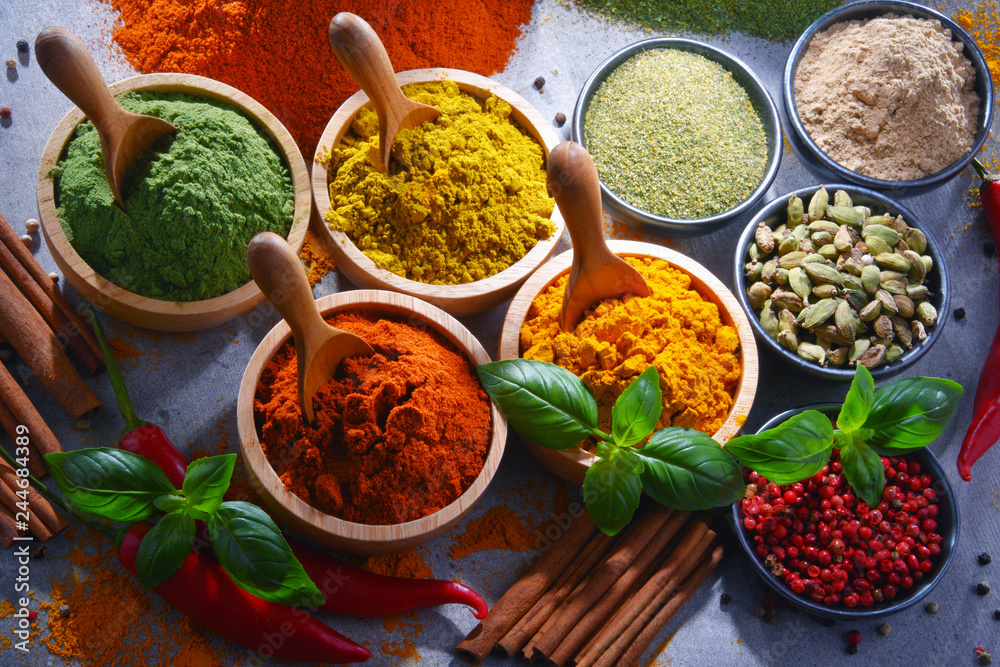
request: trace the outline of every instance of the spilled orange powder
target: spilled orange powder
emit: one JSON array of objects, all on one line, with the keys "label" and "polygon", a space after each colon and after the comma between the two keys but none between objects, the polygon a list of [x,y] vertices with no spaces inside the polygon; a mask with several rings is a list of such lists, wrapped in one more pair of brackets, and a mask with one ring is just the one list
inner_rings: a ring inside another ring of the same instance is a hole
[{"label": "spilled orange powder", "polygon": [[302,249],[299,254],[305,265],[310,286],[315,286],[323,277],[336,268],[336,264],[334,259],[320,240],[310,228],[307,232]]},{"label": "spilled orange powder", "polygon": [[495,505],[479,518],[469,521],[464,532],[454,536],[455,542],[449,552],[453,559],[458,560],[480,551],[492,549],[501,549],[517,552],[526,552],[533,551],[538,537],[511,509],[502,505]]},{"label": "spilled orange powder", "polygon": [[426,562],[418,549],[411,549],[396,553],[370,556],[358,562],[358,566],[375,573],[387,576],[415,578],[433,578],[433,573],[431,567]]},{"label": "spilled orange powder", "polygon": [[951,18],[971,35],[982,52],[989,68],[995,86],[1000,80],[1000,13],[997,0],[980,0],[968,8],[958,7]]}]

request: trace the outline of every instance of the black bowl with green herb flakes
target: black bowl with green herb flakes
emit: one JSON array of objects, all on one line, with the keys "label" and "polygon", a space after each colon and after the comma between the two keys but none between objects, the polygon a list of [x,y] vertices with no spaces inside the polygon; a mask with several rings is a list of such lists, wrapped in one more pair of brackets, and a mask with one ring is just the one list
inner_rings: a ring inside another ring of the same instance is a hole
[{"label": "black bowl with green herb flakes", "polygon": [[754,205],[768,188],[776,175],[782,150],[782,133],[776,105],[758,78],[744,63],[723,51],[692,39],[658,38],[631,44],[608,57],[587,80],[576,103],[572,128],[573,139],[586,147],[593,157],[599,173],[604,207],[627,224],[645,232],[674,237],[688,237],[709,233],[725,225]]},{"label": "black bowl with green herb flakes", "polygon": [[772,200],[755,215],[741,235],[734,259],[734,291],[763,349],[803,372],[823,379],[851,381],[857,363],[864,363],[876,379],[884,379],[916,363],[935,344],[948,318],[950,295],[947,266],[935,240],[909,209],[882,194],[853,185],[831,184],[798,189]]}]

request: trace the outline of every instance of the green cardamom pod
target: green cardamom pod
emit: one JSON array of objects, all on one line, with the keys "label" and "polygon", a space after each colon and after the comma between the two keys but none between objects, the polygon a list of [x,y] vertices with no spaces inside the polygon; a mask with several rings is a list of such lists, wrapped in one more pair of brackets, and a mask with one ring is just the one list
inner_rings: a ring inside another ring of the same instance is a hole
[{"label": "green cardamom pod", "polygon": [[779,322],[773,308],[773,303],[769,300],[764,303],[759,315],[759,319],[762,327],[767,334],[772,338],[776,338],[780,330],[779,326]]},{"label": "green cardamom pod", "polygon": [[796,241],[800,241],[804,239],[809,235],[809,231],[807,225],[802,224],[792,230],[792,237],[796,239]]},{"label": "green cardamom pod", "polygon": [[924,285],[920,284],[921,285],[908,285],[906,289],[906,295],[915,301],[928,298],[932,295],[928,288]]},{"label": "green cardamom pod", "polygon": [[755,311],[760,309],[764,303],[772,294],[772,288],[763,282],[755,282],[746,290],[752,307]]},{"label": "green cardamom pod", "polygon": [[844,267],[848,273],[859,277],[862,275],[865,264],[852,256],[845,261]]},{"label": "green cardamom pod", "polygon": [[893,344],[887,349],[885,359],[885,363],[892,363],[896,360],[903,355],[904,351],[899,345]]},{"label": "green cardamom pod", "polygon": [[833,244],[826,244],[828,245],[823,245],[818,249],[818,253],[827,260],[834,261],[838,259],[840,253]]},{"label": "green cardamom pod", "polygon": [[882,289],[894,296],[899,295],[905,295],[906,292],[907,282],[903,280],[886,280],[881,285]]},{"label": "green cardamom pod", "polygon": [[789,269],[789,285],[796,294],[803,299],[807,299],[811,291],[812,287],[811,283],[805,270],[801,266]]},{"label": "green cardamom pod", "polygon": [[922,255],[926,252],[927,244],[927,240],[926,235],[920,230],[912,227],[908,229],[905,238],[906,242],[910,249],[917,253],[918,255]]},{"label": "green cardamom pod", "polygon": [[774,281],[774,273],[778,267],[778,259],[771,259],[763,264],[761,271],[761,278],[764,282],[769,283]]},{"label": "green cardamom pod", "polygon": [[802,224],[804,220],[804,208],[802,200],[796,195],[792,195],[787,206],[787,224],[788,228],[794,228]]},{"label": "green cardamom pod", "polygon": [[873,324],[873,330],[878,337],[882,339],[892,340],[894,336],[894,331],[891,318],[883,314],[876,318]]},{"label": "green cardamom pod", "polygon": [[908,319],[913,317],[915,310],[915,304],[913,300],[904,294],[894,294],[893,297],[897,307],[898,315]]},{"label": "green cardamom pod", "polygon": [[775,247],[775,238],[770,228],[762,221],[758,225],[755,231],[755,241],[757,246],[766,254],[771,253]]},{"label": "green cardamom pod", "polygon": [[859,313],[861,320],[865,322],[872,322],[881,315],[881,305],[880,301],[876,299],[864,306]]},{"label": "green cardamom pod", "polygon": [[780,267],[774,272],[774,281],[780,285],[784,286],[788,284],[788,270]]},{"label": "green cardamom pod", "polygon": [[817,252],[817,246],[809,238],[803,239],[798,242],[798,250],[804,252],[808,254],[813,254]]},{"label": "green cardamom pod", "polygon": [[821,248],[825,246],[833,244],[833,235],[827,231],[819,231],[811,234],[810,239],[816,248]]},{"label": "green cardamom pod", "polygon": [[793,292],[789,292],[784,290],[776,290],[770,297],[770,299],[776,309],[786,309],[792,312],[799,312],[803,309],[804,305],[803,299]]},{"label": "green cardamom pod", "polygon": [[869,207],[863,206],[853,206],[854,210],[861,216],[862,220],[862,227],[865,222],[871,215],[871,211]]},{"label": "green cardamom pod", "polygon": [[848,252],[854,245],[855,241],[849,231],[849,227],[843,224],[838,230],[834,236],[834,245],[839,252]]},{"label": "green cardamom pod", "polygon": [[816,262],[810,262],[802,265],[810,278],[818,282],[834,284],[841,286],[843,285],[843,276],[834,267]]},{"label": "green cardamom pod", "polygon": [[796,315],[786,309],[784,309],[778,313],[779,327],[781,331],[789,330],[795,332],[799,329],[796,320]]},{"label": "green cardamom pod", "polygon": [[837,233],[840,229],[840,225],[830,221],[821,219],[809,223],[808,227],[809,233],[823,232],[827,232],[832,235]]},{"label": "green cardamom pod", "polygon": [[892,294],[882,288],[876,291],[876,298],[881,304],[883,310],[890,314],[896,314],[898,311]]},{"label": "green cardamom pod", "polygon": [[802,265],[802,261],[807,255],[806,253],[799,251],[793,251],[781,256],[778,260],[778,264],[781,268],[790,269],[801,266]]},{"label": "green cardamom pod", "polygon": [[932,326],[936,324],[938,316],[936,308],[927,301],[921,301],[916,307],[915,314],[916,318],[926,326]]},{"label": "green cardamom pod", "polygon": [[878,238],[891,247],[896,245],[899,241],[901,237],[897,231],[888,226],[877,224],[870,224],[862,230],[862,237],[871,248],[869,239],[873,237]]},{"label": "green cardamom pod", "polygon": [[817,327],[834,315],[838,305],[838,300],[831,298],[821,300],[804,310],[805,314],[800,323],[804,328],[813,329]]},{"label": "green cardamom pod", "polygon": [[778,333],[777,340],[780,344],[791,352],[796,354],[799,344],[796,333],[791,330],[783,330]]},{"label": "green cardamom pod", "polygon": [[869,301],[868,297],[864,291],[851,288],[845,288],[844,293],[845,298],[856,311],[859,311],[867,305]]},{"label": "green cardamom pod", "polygon": [[844,280],[844,287],[856,291],[863,291],[862,283],[859,277],[847,272],[842,273]]},{"label": "green cardamom pod", "polygon": [[886,346],[882,344],[875,344],[867,349],[857,360],[857,363],[864,366],[869,369],[873,369],[884,362],[886,354]]},{"label": "green cardamom pod", "polygon": [[826,351],[818,345],[801,341],[796,349],[796,353],[799,357],[816,364],[825,365],[826,357]]},{"label": "green cardamom pod", "polygon": [[868,338],[857,339],[849,348],[848,357],[850,362],[854,363],[868,350],[871,344]]},{"label": "green cardamom pod", "polygon": [[920,255],[912,250],[905,250],[901,255],[910,262],[910,268],[907,275],[918,283],[923,283],[926,277],[926,273],[924,265]]},{"label": "green cardamom pod", "polygon": [[892,247],[881,238],[877,236],[872,236],[865,239],[864,243],[867,248],[868,253],[873,256],[879,254],[892,252]]},{"label": "green cardamom pod", "polygon": [[829,206],[826,212],[829,218],[838,225],[847,225],[853,227],[861,228],[864,220],[863,215],[852,207],[834,206]]},{"label": "green cardamom pod", "polygon": [[846,363],[848,356],[848,347],[837,347],[827,351],[827,360],[830,365],[835,366],[842,366]]},{"label": "green cardamom pod", "polygon": [[910,322],[913,338],[920,342],[924,342],[928,337],[923,323],[915,319]]},{"label": "green cardamom pod", "polygon": [[880,271],[878,267],[873,265],[865,265],[860,276],[864,291],[870,294],[874,294],[880,286]]},{"label": "green cardamom pod", "polygon": [[834,192],[834,206],[841,207],[853,207],[853,203],[851,197],[846,191],[840,189]]},{"label": "green cardamom pod", "polygon": [[891,319],[896,339],[904,345],[908,349],[912,347],[912,340],[913,336],[911,328],[908,321],[899,315],[894,315]]},{"label": "green cardamom pod", "polygon": [[884,215],[878,216],[871,216],[866,220],[865,227],[872,225],[878,224],[879,225],[888,226],[894,223],[894,218],[890,216]]},{"label": "green cardamom pod", "polygon": [[875,262],[881,267],[898,272],[905,273],[909,272],[912,262],[902,255],[890,252],[874,255]]},{"label": "green cardamom pod", "polygon": [[829,193],[822,184],[819,189],[814,193],[809,202],[808,209],[809,221],[815,221],[825,217],[829,200]]},{"label": "green cardamom pod", "polygon": [[830,345],[850,345],[854,340],[854,336],[845,336],[840,333],[835,325],[831,324],[827,324],[815,328],[811,331],[817,337],[817,343],[828,348]]},{"label": "green cardamom pod", "polygon": [[812,294],[820,299],[838,296],[840,292],[839,288],[837,286],[830,284],[819,284],[812,288]]},{"label": "green cardamom pod", "polygon": [[853,309],[847,300],[842,300],[837,307],[834,317],[835,325],[839,334],[849,339],[853,342],[856,336],[856,329]]},{"label": "green cardamom pod", "polygon": [[778,255],[782,256],[798,250],[798,240],[792,235],[782,238],[778,245]]}]

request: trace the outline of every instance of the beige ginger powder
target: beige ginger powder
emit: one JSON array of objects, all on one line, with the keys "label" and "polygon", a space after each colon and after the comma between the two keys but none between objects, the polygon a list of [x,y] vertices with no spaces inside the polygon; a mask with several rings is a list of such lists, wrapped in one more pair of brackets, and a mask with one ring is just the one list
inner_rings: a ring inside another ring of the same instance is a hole
[{"label": "beige ginger powder", "polygon": [[974,89],[975,72],[962,47],[938,21],[889,14],[872,20],[842,22],[815,36],[797,68],[793,87],[797,112],[809,135],[830,158],[858,174],[884,180],[902,181],[918,179],[939,171],[969,151],[977,128],[979,99]]}]

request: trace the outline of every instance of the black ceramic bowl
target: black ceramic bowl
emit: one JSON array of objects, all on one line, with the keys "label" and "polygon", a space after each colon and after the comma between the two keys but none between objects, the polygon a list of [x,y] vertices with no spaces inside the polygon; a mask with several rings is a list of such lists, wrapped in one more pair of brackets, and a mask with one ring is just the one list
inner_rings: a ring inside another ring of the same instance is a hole
[{"label": "black ceramic bowl", "polygon": [[[893,600],[875,604],[871,607],[833,607],[817,602],[806,596],[793,593],[785,583],[764,566],[748,537],[749,532],[743,528],[743,514],[740,502],[733,503],[731,510],[731,520],[741,546],[749,558],[756,573],[779,598],[808,613],[825,618],[848,620],[869,620],[893,614],[914,605],[927,596],[939,583],[949,568],[957,547],[960,521],[955,495],[940,461],[928,448],[926,447],[906,455],[907,460],[919,463],[923,472],[930,474],[935,480],[932,487],[938,495],[937,531],[942,537],[941,552],[935,561],[933,568],[909,589],[901,589]],[[839,404],[817,404],[787,411],[774,417],[760,428],[758,433],[773,427],[792,416],[808,409],[815,409],[835,419],[840,409]]]},{"label": "black ceramic bowl", "polygon": [[[896,0],[892,1],[866,1],[848,5],[832,10],[815,21],[796,41],[786,62],[783,79],[783,96],[785,111],[792,130],[789,134],[790,143],[804,164],[821,180],[847,180],[869,188],[891,191],[897,196],[920,194],[942,184],[953,177],[969,164],[988,138],[994,113],[994,91],[990,71],[980,50],[971,36],[957,24],[946,16],[932,9],[910,2]],[[837,163],[819,148],[806,131],[795,108],[793,85],[796,70],[814,36],[836,24],[848,21],[874,19],[889,13],[936,20],[951,31],[954,40],[962,43],[964,56],[969,60],[976,72],[975,89],[980,99],[978,123],[970,150],[960,158],[940,171],[922,178],[908,181],[887,181],[859,174]]]},{"label": "black ceramic bowl", "polygon": [[[938,312],[937,324],[927,329],[927,341],[916,343],[893,363],[880,365],[870,372],[876,380],[889,377],[916,363],[938,339],[948,319],[950,296],[947,268],[938,246],[926,226],[920,223],[914,213],[901,204],[880,193],[853,185],[843,184],[824,184],[832,197],[836,190],[842,189],[849,193],[855,205],[863,205],[872,209],[872,215],[890,214],[894,216],[901,214],[908,225],[921,230],[927,238],[926,254],[933,259],[934,266],[925,283],[933,295],[929,300]],[[798,195],[806,206],[819,185],[799,189],[785,194],[769,202],[752,218],[739,239],[733,265],[734,277],[734,293],[748,317],[757,339],[764,350],[799,370],[819,378],[851,382],[855,373],[852,366],[839,367],[821,366],[805,360],[783,347],[766,333],[751,305],[746,290],[749,285],[744,274],[744,265],[749,261],[748,250],[754,239],[754,233],[759,222],[764,221],[771,229],[785,222],[787,201],[794,195]]]},{"label": "black ceramic bowl", "polygon": [[783,148],[780,118],[773,100],[757,76],[739,59],[717,48],[694,40],[679,38],[655,38],[632,44],[616,52],[603,61],[586,81],[575,105],[572,126],[572,139],[586,147],[585,119],[592,97],[609,74],[632,57],[646,50],[659,49],[674,49],[695,53],[720,64],[732,74],[734,79],[747,93],[762,122],[767,138],[768,159],[764,174],[756,189],[743,201],[728,211],[709,217],[690,219],[670,218],[650,213],[628,203],[611,190],[601,181],[602,201],[604,206],[612,215],[626,224],[641,231],[668,237],[689,237],[706,234],[721,228],[751,208],[766,192],[777,173]]}]

